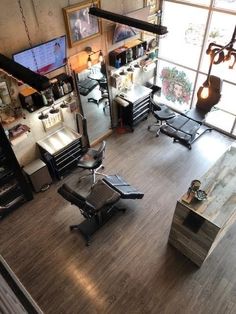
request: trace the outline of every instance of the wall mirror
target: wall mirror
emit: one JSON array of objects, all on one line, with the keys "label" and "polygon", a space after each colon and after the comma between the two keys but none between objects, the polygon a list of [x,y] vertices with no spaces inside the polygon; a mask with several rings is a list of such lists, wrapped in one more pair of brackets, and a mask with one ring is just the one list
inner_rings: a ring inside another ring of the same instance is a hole
[{"label": "wall mirror", "polygon": [[105,63],[98,62],[98,63],[92,65],[89,69],[85,69],[79,72],[75,71],[74,74],[76,82],[78,89],[77,89],[80,99],[82,115],[86,118],[87,122],[87,130],[90,142],[91,143],[100,138],[104,135],[110,130],[111,126],[111,117],[109,95],[107,80],[106,69]]}]

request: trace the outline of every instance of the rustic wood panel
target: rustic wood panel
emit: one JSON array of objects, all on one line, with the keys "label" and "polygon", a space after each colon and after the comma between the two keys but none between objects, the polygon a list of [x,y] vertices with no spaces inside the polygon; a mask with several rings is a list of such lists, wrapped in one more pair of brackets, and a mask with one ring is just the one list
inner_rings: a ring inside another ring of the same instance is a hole
[{"label": "rustic wood panel", "polygon": [[169,137],[162,135],[157,139],[154,133],[146,131],[152,117],[147,121],[140,123],[133,133],[115,134],[108,139],[104,171],[109,174],[119,173],[130,183],[145,193],[143,200],[125,200],[121,203],[128,208],[125,214],[119,213],[96,234],[90,247],[86,247],[82,238],[77,232],[70,232],[68,226],[83,220],[78,209],[67,202],[55,191],[64,181],[86,195],[88,188],[88,179],[78,185],[78,179],[82,172],[78,168],[69,176],[51,186],[48,191],[35,195],[35,199],[18,209],[0,223],[0,252],[45,313],[121,314],[168,313],[235,313],[236,307],[236,226],[227,234],[200,269],[176,250],[167,244],[176,201],[188,187],[192,179],[201,177],[214,163],[230,144],[230,140],[214,131],[201,137],[193,146],[191,151],[179,144],[173,144]]},{"label": "rustic wood panel", "polygon": [[[176,207],[172,223],[169,239],[170,243],[199,266],[200,266],[213,250],[225,234],[228,229],[236,220],[236,180],[235,176],[236,164],[236,147],[232,145],[217,161],[207,172],[201,179],[203,189],[208,192],[207,200],[201,202],[194,200],[188,205],[183,201],[178,201]],[[192,228],[191,224],[197,225],[197,219],[201,219],[202,223],[199,227],[199,231]],[[193,222],[185,223],[188,219],[192,215],[192,219],[196,220]]]}]

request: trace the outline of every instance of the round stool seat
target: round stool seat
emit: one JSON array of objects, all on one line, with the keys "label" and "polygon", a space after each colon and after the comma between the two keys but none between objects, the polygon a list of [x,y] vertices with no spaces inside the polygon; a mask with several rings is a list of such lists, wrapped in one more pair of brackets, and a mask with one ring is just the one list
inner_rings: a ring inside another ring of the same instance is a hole
[{"label": "round stool seat", "polygon": [[175,117],[175,113],[172,110],[165,106],[161,106],[161,109],[159,110],[155,110],[153,113],[154,117],[158,120],[167,120],[172,118]]}]

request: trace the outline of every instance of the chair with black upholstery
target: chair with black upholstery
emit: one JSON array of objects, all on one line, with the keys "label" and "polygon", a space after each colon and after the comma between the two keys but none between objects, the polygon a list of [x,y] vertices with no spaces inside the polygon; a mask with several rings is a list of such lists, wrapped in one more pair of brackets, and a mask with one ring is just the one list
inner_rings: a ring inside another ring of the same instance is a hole
[{"label": "chair with black upholstery", "polygon": [[164,104],[155,102],[151,96],[150,101],[151,111],[153,115],[156,119],[156,122],[148,126],[148,130],[150,130],[152,129],[150,128],[157,127],[156,134],[157,138],[159,135],[161,126],[163,125],[163,122],[165,122],[170,119],[171,119],[176,116],[175,115],[174,111],[173,111],[165,105]]},{"label": "chair with black upholstery", "polygon": [[77,206],[80,210],[81,214],[86,218],[82,223],[75,225],[70,225],[70,231],[75,229],[81,232],[81,234],[85,237],[87,246],[89,245],[91,237],[95,232],[99,229],[118,211],[124,211],[126,210],[115,205],[121,199],[143,199],[144,194],[126,182],[121,176],[117,175],[110,175],[97,182],[93,185],[89,194],[85,197],[72,189],[66,184],[63,184],[58,190],[58,192],[61,196],[72,204]]},{"label": "chair with black upholstery", "polygon": [[108,87],[107,80],[104,76],[100,81],[99,79],[99,86],[101,93],[101,99],[99,100],[104,100],[103,105],[103,111],[105,114],[105,110],[108,108],[109,108],[109,102]]},{"label": "chair with black upholstery", "polygon": [[84,237],[86,241],[86,245],[89,245],[91,237],[114,213],[116,211],[121,209],[114,206],[116,202],[120,199],[120,194],[110,187],[104,182],[100,179],[92,188],[89,194],[85,197],[70,188],[67,184],[63,184],[58,190],[58,193],[64,198],[72,204],[77,206],[80,210],[81,214],[86,218],[82,223],[75,225],[70,225],[70,231],[75,229],[81,232]]},{"label": "chair with black upholstery", "polygon": [[190,149],[192,148],[192,144],[201,136],[207,132],[213,130],[210,128],[203,128],[199,130],[203,124],[205,119],[206,113],[197,107],[190,110],[186,113],[182,113],[175,116],[174,118],[167,121],[166,124],[161,127],[160,132],[169,136],[173,138],[174,142],[178,142],[185,145]]},{"label": "chair with black upholstery", "polygon": [[219,101],[221,97],[222,85],[222,80],[216,76],[210,75],[207,81],[208,87],[208,97],[204,98],[201,95],[204,87],[204,83],[199,89],[197,93],[197,98],[198,98],[196,106],[191,109],[185,113],[181,113],[174,118],[167,121],[166,125],[162,126],[160,130],[163,134],[165,134],[174,139],[174,142],[178,142],[185,145],[190,149],[192,148],[192,144],[199,138],[208,131],[212,131],[213,128],[205,127],[205,120],[207,115],[211,110]]},{"label": "chair with black upholstery", "polygon": [[95,184],[96,180],[96,175],[103,175],[102,173],[98,172],[99,170],[104,168],[103,163],[103,162],[105,155],[106,141],[103,141],[100,145],[100,146],[97,150],[93,148],[89,148],[85,154],[80,158],[77,164],[78,167],[81,168],[86,169],[90,171],[90,173],[81,177],[80,177],[79,181],[80,181],[85,177],[89,175],[92,175],[93,179],[93,184]]}]

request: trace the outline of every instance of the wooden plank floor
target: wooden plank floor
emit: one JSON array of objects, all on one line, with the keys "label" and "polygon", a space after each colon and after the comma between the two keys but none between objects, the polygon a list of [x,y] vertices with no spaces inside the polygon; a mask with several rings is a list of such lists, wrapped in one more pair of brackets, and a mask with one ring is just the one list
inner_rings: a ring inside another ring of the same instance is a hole
[{"label": "wooden plank floor", "polygon": [[236,225],[233,226],[200,269],[174,249],[167,242],[176,201],[187,189],[192,179],[200,178],[231,143],[230,139],[214,131],[203,136],[194,144],[191,151],[162,134],[159,138],[147,130],[148,120],[138,125],[133,133],[112,135],[107,141],[105,168],[107,174],[120,174],[130,183],[145,193],[143,200],[124,200],[123,205],[127,206],[127,211],[116,215],[96,234],[90,247],[85,246],[83,238],[76,232],[70,232],[68,226],[83,220],[78,209],[67,202],[57,193],[57,189],[64,181],[86,195],[88,181],[84,180],[82,185],[77,183],[81,172],[78,168],[63,180],[52,185],[48,191],[35,195],[34,200],[26,204],[0,222],[0,252],[45,313],[77,313],[82,314],[105,313],[113,314],[176,313],[236,313]]}]

